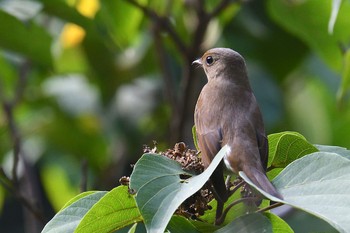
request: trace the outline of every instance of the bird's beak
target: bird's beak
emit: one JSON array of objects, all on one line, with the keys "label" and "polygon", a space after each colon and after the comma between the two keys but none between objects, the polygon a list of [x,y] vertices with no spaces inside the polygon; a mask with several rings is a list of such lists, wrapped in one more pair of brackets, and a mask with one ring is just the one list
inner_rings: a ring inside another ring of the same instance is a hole
[{"label": "bird's beak", "polygon": [[202,65],[201,59],[200,58],[198,59],[193,61],[192,64],[192,65],[197,64],[198,65]]}]

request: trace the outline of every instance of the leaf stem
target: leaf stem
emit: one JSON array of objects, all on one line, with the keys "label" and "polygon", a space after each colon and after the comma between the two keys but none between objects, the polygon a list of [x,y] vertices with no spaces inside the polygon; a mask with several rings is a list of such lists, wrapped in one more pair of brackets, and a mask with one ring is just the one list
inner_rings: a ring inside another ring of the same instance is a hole
[{"label": "leaf stem", "polygon": [[234,187],[231,191],[229,188],[229,196],[230,196],[236,192],[244,183],[245,185],[245,181],[243,180],[241,181],[236,185]]},{"label": "leaf stem", "polygon": [[284,205],[284,203],[276,202],[278,203],[275,203],[271,205],[264,208],[262,208],[256,211],[256,213],[259,213],[267,211],[278,207]]}]

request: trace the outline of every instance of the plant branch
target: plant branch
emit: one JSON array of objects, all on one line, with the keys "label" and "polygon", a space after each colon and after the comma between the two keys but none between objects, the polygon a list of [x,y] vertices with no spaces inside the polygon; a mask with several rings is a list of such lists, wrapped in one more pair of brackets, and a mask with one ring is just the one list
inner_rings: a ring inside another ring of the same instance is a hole
[{"label": "plant branch", "polygon": [[229,196],[233,195],[244,183],[245,185],[245,181],[244,180],[240,181],[237,185],[236,184],[232,190],[229,189]]},{"label": "plant branch", "polygon": [[2,106],[5,116],[7,120],[9,130],[13,144],[13,156],[12,177],[12,182],[15,187],[17,187],[18,183],[17,171],[19,160],[21,148],[21,141],[19,133],[16,125],[14,121],[13,110],[14,105],[13,104],[14,102],[7,101],[4,99],[2,99]]},{"label": "plant branch", "polygon": [[80,192],[84,192],[87,191],[88,175],[88,161],[85,159],[83,159],[81,166],[81,179],[80,188]]},{"label": "plant branch", "polygon": [[172,74],[167,63],[167,59],[166,52],[164,48],[164,45],[160,35],[161,33],[158,24],[154,24],[153,26],[153,30],[152,30],[155,43],[154,43],[160,68],[163,75],[164,85],[164,94],[168,100],[170,104],[172,109],[176,110],[178,106],[177,105],[177,100],[176,95],[174,92],[174,85],[172,77]]},{"label": "plant branch", "polygon": [[256,211],[256,213],[259,213],[267,211],[278,207],[284,205],[284,203],[277,202],[279,203],[275,203],[271,205],[264,208],[262,208]]},{"label": "plant branch", "polygon": [[23,96],[24,90],[26,86],[28,76],[28,72],[31,66],[31,65],[30,61],[27,60],[26,59],[20,67],[19,74],[19,80],[18,82],[15,90],[16,90],[14,98],[12,104],[14,106],[21,101],[21,100]]},{"label": "plant branch", "polygon": [[136,1],[134,0],[125,0],[139,9],[144,13],[144,15],[151,19],[154,22],[159,25],[162,29],[168,33],[170,37],[173,41],[175,45],[182,54],[186,54],[187,53],[187,49],[184,43],[171,24],[170,20],[166,17],[163,17],[159,15],[154,11],[148,7],[142,5]]},{"label": "plant branch", "polygon": [[210,18],[213,18],[220,14],[228,5],[234,2],[239,2],[236,0],[235,1],[229,0],[222,0],[210,14],[209,13]]},{"label": "plant branch", "polygon": [[45,223],[46,219],[40,210],[28,199],[21,192],[21,187],[19,186],[18,171],[18,167],[22,151],[21,145],[22,143],[20,133],[15,121],[14,110],[17,104],[21,101],[25,88],[29,71],[30,65],[29,61],[25,61],[20,67],[18,81],[15,90],[14,96],[12,100],[8,100],[4,94],[3,85],[0,81],[0,102],[2,109],[3,109],[9,132],[13,145],[13,163],[11,171],[12,175],[11,179],[7,176],[2,168],[1,169],[0,174],[3,179],[0,180],[0,183],[7,191],[12,192],[19,202],[33,214],[37,219],[43,223]]},{"label": "plant branch", "polygon": [[15,89],[15,93],[12,101],[6,99],[3,93],[2,87],[2,83],[0,83],[0,90],[1,94],[0,99],[5,114],[5,118],[7,119],[9,131],[12,139],[13,145],[13,153],[14,155],[12,171],[12,181],[15,188],[18,184],[18,180],[17,173],[21,150],[21,138],[17,127],[15,123],[13,112],[14,107],[19,103],[23,95],[24,89],[26,85],[27,79],[27,74],[30,67],[30,62],[26,60],[21,66],[19,72],[19,79],[17,85]]},{"label": "plant branch", "polygon": [[218,220],[217,219],[217,224],[221,224],[225,219],[227,214],[232,207],[242,202],[250,200],[250,201],[254,201],[259,199],[256,197],[243,197],[245,198],[241,198],[234,201],[225,208],[222,214]]},{"label": "plant branch", "polygon": [[11,179],[8,178],[5,172],[1,166],[0,168],[0,184],[10,193],[14,192],[12,185],[12,183]]},{"label": "plant branch", "polygon": [[41,211],[40,211],[36,208],[25,198],[21,195],[18,189],[15,188],[17,187],[13,187],[13,180],[7,177],[6,173],[4,172],[3,168],[0,168],[0,178],[4,178],[2,179],[0,179],[0,183],[9,193],[13,193],[17,199],[18,200],[22,203],[22,205],[26,207],[33,215],[43,223],[45,223],[48,221],[47,220],[44,216]]}]

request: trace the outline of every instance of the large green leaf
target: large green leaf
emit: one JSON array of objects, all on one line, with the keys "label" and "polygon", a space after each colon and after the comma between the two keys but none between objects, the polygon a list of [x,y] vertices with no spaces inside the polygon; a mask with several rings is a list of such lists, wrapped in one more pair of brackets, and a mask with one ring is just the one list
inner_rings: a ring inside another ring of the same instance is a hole
[{"label": "large green leaf", "polygon": [[281,200],[272,196],[256,187],[246,176],[243,172],[240,172],[241,177],[252,186],[254,187],[271,200],[284,203],[303,210],[320,218],[326,221],[341,233],[350,232],[350,223],[349,219],[350,207],[350,160],[342,156],[335,153],[323,152],[316,152],[295,161],[288,166],[274,179],[273,183],[285,199]]},{"label": "large green leaf", "polygon": [[268,212],[264,213],[264,214],[270,221],[272,225],[273,231],[273,232],[278,233],[276,232],[285,233],[292,233],[294,232],[290,226],[282,219],[278,216],[272,213]]},{"label": "large green leaf", "polygon": [[115,188],[109,192],[94,205],[86,214],[83,218],[75,231],[76,233],[83,232],[112,232],[122,228],[133,223],[142,221],[142,218],[138,209],[136,205],[134,197],[128,192],[128,186],[120,186]]},{"label": "large green leaf", "polygon": [[67,202],[66,203],[61,209],[61,211],[75,202],[82,198],[90,195],[97,192],[98,191],[88,191],[81,193],[77,195]]},{"label": "large green leaf", "polygon": [[171,219],[167,227],[167,230],[171,232],[184,233],[201,233],[201,232],[197,230],[195,226],[187,219],[185,217],[174,215]]},{"label": "large green leaf", "polygon": [[146,230],[146,229],[143,223],[141,222],[137,222],[139,223],[136,223],[132,225],[127,226],[124,228],[113,232],[116,233],[147,233]]},{"label": "large green leaf", "polygon": [[338,71],[342,69],[343,62],[342,53],[339,47],[339,43],[347,43],[350,37],[350,16],[348,13],[350,10],[350,1],[343,1],[337,16],[332,35],[328,33],[328,27],[332,4],[331,0],[325,0],[321,1],[317,0],[297,1],[268,0],[268,9],[273,19],[286,29],[300,38],[312,48],[329,66]]},{"label": "large green leaf", "polygon": [[90,29],[92,26],[92,20],[84,16],[78,12],[76,8],[72,7],[67,4],[67,1],[61,0],[37,0],[43,4],[43,11],[49,14],[50,15],[55,16],[69,22],[71,22],[78,25],[82,27],[86,30]]},{"label": "large green leaf", "polygon": [[216,231],[215,233],[229,233],[233,232],[238,233],[262,233],[260,232],[268,233],[272,233],[272,225],[268,218],[261,214],[255,213],[251,214],[250,214],[242,216],[236,219],[229,224],[222,228]]},{"label": "large green leaf", "polygon": [[[137,39],[140,32],[140,25],[142,21],[143,17],[143,12],[138,8],[134,6],[126,1],[109,1],[103,0],[102,7],[100,11],[97,15],[97,19],[107,27],[109,32],[115,43],[119,46],[124,47],[128,46]],[[140,5],[145,5],[146,0],[141,0],[143,1],[138,1]]]},{"label": "large green leaf", "polygon": [[269,151],[268,170],[267,175],[271,180],[278,175],[282,170],[282,169],[295,160],[304,156],[308,154],[318,151],[316,147],[311,144],[306,140],[304,136],[296,132],[287,131],[285,132],[271,134],[268,136],[269,142]]},{"label": "large green leaf", "polygon": [[42,233],[68,233],[73,232],[79,224],[84,215],[89,211],[92,206],[104,196],[108,192],[104,191],[99,191],[84,197],[78,200],[69,206],[58,212],[46,225],[42,231]]},{"label": "large green leaf", "polygon": [[321,152],[326,152],[335,153],[340,155],[348,159],[350,159],[350,151],[347,149],[343,147],[336,146],[322,145],[315,145],[316,148]]},{"label": "large green leaf", "polygon": [[268,167],[275,168],[284,168],[293,161],[306,155],[318,151],[316,147],[311,144],[306,140],[304,136],[296,132],[285,131],[287,132],[284,132],[272,134],[268,135],[269,147],[269,158]]},{"label": "large green leaf", "polygon": [[211,233],[220,228],[219,227],[219,226],[214,225],[214,224],[202,221],[194,220],[191,221],[191,222],[199,232],[204,233]]},{"label": "large green leaf", "polygon": [[163,232],[171,218],[172,215],[181,203],[201,188],[207,181],[226,153],[227,147],[223,147],[207,169],[199,175],[188,179],[183,179],[179,176],[183,174],[192,175],[182,169],[179,163],[166,157],[152,154],[144,154],[136,164],[130,179],[130,187],[137,191],[136,197],[136,201],[145,223],[148,232]]},{"label": "large green leaf", "polygon": [[[271,213],[264,213],[265,216],[261,216],[260,214],[255,214],[245,215],[241,213],[242,216],[230,220],[226,226],[220,229],[215,232],[235,232],[240,229],[244,232],[263,232],[258,230],[267,228],[268,229],[272,228],[273,231],[269,232],[274,232],[293,233],[293,231],[288,224],[279,217]],[[241,224],[247,225],[242,228]],[[197,227],[198,230],[202,230],[202,228]],[[203,231],[206,232],[213,232],[212,228],[211,231]],[[240,232],[242,231],[237,231]],[[270,231],[265,231],[268,232]]]},{"label": "large green leaf", "polygon": [[0,37],[0,47],[4,48],[13,52],[18,53],[27,57],[31,60],[45,66],[52,67],[51,46],[52,39],[51,38],[47,31],[40,27],[34,22],[32,22],[25,24],[19,20],[14,16],[0,10],[0,31],[3,33]]}]

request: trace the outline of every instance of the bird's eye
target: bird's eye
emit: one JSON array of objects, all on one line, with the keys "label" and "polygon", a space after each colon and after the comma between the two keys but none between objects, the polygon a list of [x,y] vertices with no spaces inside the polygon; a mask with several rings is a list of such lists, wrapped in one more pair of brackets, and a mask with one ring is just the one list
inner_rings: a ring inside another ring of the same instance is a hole
[{"label": "bird's eye", "polygon": [[206,59],[206,64],[209,65],[213,64],[214,62],[214,60],[212,56],[207,56]]}]

